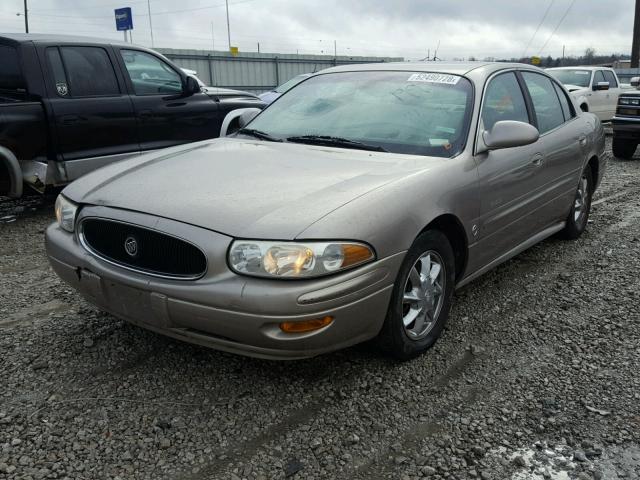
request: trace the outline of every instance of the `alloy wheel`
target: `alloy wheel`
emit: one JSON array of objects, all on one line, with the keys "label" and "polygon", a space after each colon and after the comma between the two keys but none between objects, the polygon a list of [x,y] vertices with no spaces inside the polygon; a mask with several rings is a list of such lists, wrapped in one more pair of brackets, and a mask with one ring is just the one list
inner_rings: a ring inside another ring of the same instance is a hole
[{"label": "alloy wheel", "polygon": [[443,259],[437,252],[430,250],[422,254],[413,265],[405,284],[402,306],[403,322],[405,332],[410,339],[419,340],[425,337],[433,328],[437,321],[444,299],[446,277],[446,269]]}]

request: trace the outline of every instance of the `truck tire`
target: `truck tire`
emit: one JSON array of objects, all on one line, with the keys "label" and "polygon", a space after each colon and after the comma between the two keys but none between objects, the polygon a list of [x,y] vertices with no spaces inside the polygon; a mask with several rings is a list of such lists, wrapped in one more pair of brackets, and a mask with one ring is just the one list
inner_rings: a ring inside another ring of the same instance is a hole
[{"label": "truck tire", "polygon": [[22,196],[23,184],[22,172],[18,161],[11,151],[4,147],[0,146],[0,195],[6,195],[13,198],[18,198]]},{"label": "truck tire", "polygon": [[635,153],[638,143],[635,141],[616,138],[614,136],[612,144],[613,155],[618,158],[625,159],[631,159]]}]

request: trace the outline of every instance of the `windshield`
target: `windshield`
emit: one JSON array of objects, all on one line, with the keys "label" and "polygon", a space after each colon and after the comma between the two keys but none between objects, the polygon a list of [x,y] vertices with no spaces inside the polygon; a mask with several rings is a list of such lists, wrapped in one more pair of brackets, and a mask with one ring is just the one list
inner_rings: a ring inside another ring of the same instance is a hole
[{"label": "windshield", "polygon": [[312,136],[335,137],[396,153],[451,157],[457,154],[464,148],[472,107],[473,88],[468,80],[459,76],[434,73],[421,73],[390,71],[370,71],[324,74],[313,77],[292,89],[261,113],[248,127],[280,140],[300,141],[299,137]]},{"label": "windshield", "polygon": [[563,84],[566,85],[573,85],[581,87],[589,87],[591,80],[591,71],[585,70],[581,70],[578,69],[574,70],[548,70],[548,72]]},{"label": "windshield", "polygon": [[302,74],[297,76],[296,76],[276,88],[274,91],[281,94],[286,92],[301,82],[310,76],[306,74]]}]

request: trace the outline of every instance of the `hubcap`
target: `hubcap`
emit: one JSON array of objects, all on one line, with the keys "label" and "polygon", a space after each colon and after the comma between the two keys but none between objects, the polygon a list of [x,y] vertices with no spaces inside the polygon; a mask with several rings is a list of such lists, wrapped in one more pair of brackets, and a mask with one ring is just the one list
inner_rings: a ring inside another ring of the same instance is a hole
[{"label": "hubcap", "polygon": [[574,203],[574,223],[581,223],[586,213],[588,205],[588,181],[586,176],[582,176],[580,180]]},{"label": "hubcap", "polygon": [[405,285],[402,303],[403,313],[403,323],[406,334],[413,340],[418,340],[426,336],[434,327],[439,315],[444,298],[446,275],[444,263],[441,256],[436,251],[427,251],[418,258],[411,269]]}]

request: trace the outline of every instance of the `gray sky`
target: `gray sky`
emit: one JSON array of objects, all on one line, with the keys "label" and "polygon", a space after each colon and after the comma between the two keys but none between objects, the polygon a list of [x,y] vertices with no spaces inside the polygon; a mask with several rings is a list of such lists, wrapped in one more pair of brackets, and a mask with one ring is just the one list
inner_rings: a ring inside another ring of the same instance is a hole
[{"label": "gray sky", "polygon": [[[438,57],[445,59],[476,57],[519,57],[530,42],[526,55],[560,56],[564,44],[568,55],[580,55],[588,47],[594,47],[598,53],[629,53],[633,26],[634,0],[396,0],[230,0],[231,43],[244,51],[256,51],[258,41],[262,52],[333,54],[335,39],[338,55],[367,55],[402,56],[408,59],[419,59],[434,51],[440,41]],[[151,46],[147,0],[29,0],[30,30],[37,33],[72,33],[122,39],[122,33],[115,31],[113,8],[132,6],[134,19],[133,43]],[[211,49],[213,28],[216,50],[224,50],[228,47],[224,0],[150,0],[155,46],[160,47]],[[24,18],[15,14],[23,10],[23,0],[1,0],[0,5],[0,32],[24,32]],[[535,32],[546,11],[548,13],[535,36]]]}]

